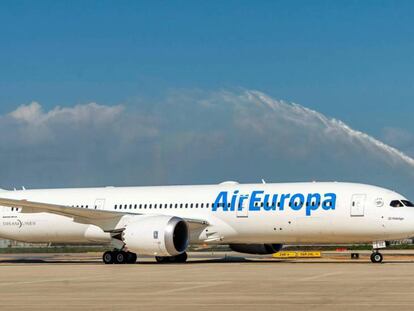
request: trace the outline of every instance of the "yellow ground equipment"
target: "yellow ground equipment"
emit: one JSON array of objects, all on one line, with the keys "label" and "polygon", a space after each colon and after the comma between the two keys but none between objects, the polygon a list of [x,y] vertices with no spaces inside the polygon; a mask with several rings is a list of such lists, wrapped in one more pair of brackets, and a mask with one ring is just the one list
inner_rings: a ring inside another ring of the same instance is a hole
[{"label": "yellow ground equipment", "polygon": [[319,251],[280,251],[282,252],[275,253],[271,256],[274,258],[282,258],[286,259],[293,258],[320,258],[321,256],[321,252]]}]

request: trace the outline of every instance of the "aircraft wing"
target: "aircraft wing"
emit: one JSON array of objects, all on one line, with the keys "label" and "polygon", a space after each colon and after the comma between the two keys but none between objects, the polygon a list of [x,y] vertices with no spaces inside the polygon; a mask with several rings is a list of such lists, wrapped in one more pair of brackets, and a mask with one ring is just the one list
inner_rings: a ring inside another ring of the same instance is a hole
[{"label": "aircraft wing", "polygon": [[[109,232],[123,229],[123,224],[132,217],[143,215],[138,213],[120,212],[91,209],[52,204],[46,203],[34,202],[26,200],[19,200],[4,198],[0,198],[0,206],[5,206],[22,208],[22,213],[40,213],[42,212],[60,215],[72,218],[75,222],[87,224],[92,224],[100,227],[105,231]],[[182,218],[188,223],[190,231],[208,225],[207,221],[198,219]]]}]

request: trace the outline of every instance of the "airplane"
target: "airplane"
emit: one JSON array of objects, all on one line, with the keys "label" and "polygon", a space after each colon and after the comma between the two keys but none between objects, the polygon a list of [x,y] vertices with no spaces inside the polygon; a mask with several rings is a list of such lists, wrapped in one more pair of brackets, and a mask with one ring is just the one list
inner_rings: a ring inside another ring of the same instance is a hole
[{"label": "airplane", "polygon": [[232,180],[214,185],[80,188],[67,189],[0,190],[0,238],[35,243],[100,243],[110,245],[111,249],[103,254],[102,259],[105,264],[135,263],[138,255],[151,255],[160,263],[184,263],[187,259],[187,249],[190,244],[227,245],[234,251],[249,254],[267,255],[280,251],[285,243],[294,244],[372,243],[373,247],[371,258],[372,263],[380,263],[384,259],[379,250],[386,247],[386,241],[414,237],[414,205],[403,196],[393,191],[379,187],[365,184],[333,182],[272,183],[240,184]]}]

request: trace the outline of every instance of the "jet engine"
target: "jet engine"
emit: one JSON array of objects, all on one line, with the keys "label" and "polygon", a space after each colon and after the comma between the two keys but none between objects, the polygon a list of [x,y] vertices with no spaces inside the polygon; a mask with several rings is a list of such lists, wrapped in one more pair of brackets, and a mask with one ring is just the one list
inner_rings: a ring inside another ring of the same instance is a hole
[{"label": "jet engine", "polygon": [[175,256],[185,252],[189,243],[189,233],[187,224],[182,218],[163,215],[158,215],[156,216],[138,216],[137,220],[128,224],[122,234],[122,240],[128,250],[135,253],[144,255],[167,256]]},{"label": "jet engine", "polygon": [[229,247],[234,251],[242,253],[251,254],[256,254],[261,255],[272,254],[278,252],[282,249],[283,245],[281,244],[230,244]]}]

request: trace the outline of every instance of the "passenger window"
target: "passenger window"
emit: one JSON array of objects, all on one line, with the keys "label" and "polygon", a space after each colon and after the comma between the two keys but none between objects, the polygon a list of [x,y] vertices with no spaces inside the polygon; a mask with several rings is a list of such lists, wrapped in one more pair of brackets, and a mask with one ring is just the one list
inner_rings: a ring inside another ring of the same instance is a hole
[{"label": "passenger window", "polygon": [[390,206],[393,207],[397,207],[395,208],[399,207],[402,207],[403,205],[401,201],[397,200],[393,200],[392,202],[391,200]]}]

